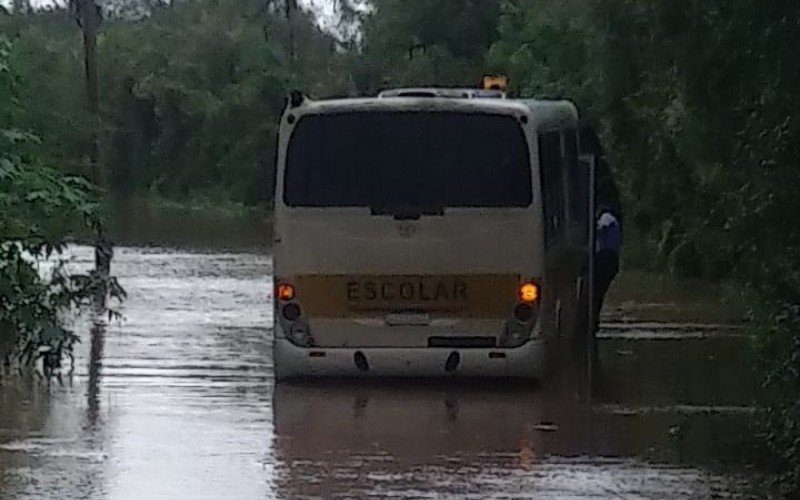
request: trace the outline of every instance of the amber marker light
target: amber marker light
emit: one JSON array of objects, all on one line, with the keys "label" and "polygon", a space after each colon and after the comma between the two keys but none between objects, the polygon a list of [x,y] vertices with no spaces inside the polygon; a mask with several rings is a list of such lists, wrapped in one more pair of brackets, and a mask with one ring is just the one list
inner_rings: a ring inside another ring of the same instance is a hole
[{"label": "amber marker light", "polygon": [[520,284],[518,292],[520,300],[527,303],[531,303],[536,301],[539,297],[539,288],[536,284],[531,282]]},{"label": "amber marker light", "polygon": [[278,299],[284,301],[288,301],[292,300],[295,296],[295,291],[294,287],[290,284],[286,283],[279,283],[277,286],[276,295]]}]

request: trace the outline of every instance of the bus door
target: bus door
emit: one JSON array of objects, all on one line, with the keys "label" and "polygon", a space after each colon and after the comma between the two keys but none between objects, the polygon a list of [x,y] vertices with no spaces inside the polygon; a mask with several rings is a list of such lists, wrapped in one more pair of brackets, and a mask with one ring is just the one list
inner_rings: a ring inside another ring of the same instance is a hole
[{"label": "bus door", "polygon": [[594,226],[595,198],[594,180],[595,160],[594,155],[581,155],[577,161],[573,183],[574,188],[571,193],[575,201],[572,205],[574,211],[572,236],[575,246],[583,249],[583,267],[584,271],[579,277],[580,283],[579,287],[582,296],[592,289],[592,272],[594,240]]},{"label": "bus door", "polygon": [[578,328],[584,331],[578,337],[577,352],[582,353],[585,379],[584,394],[591,399],[593,365],[598,358],[597,346],[594,331],[594,267],[596,183],[595,173],[596,157],[592,155],[579,155],[576,183],[576,195],[580,197],[584,205],[578,207],[584,215],[576,228],[576,234],[586,249],[586,255],[584,267],[585,271],[579,276],[579,316],[584,319],[578,321]]}]

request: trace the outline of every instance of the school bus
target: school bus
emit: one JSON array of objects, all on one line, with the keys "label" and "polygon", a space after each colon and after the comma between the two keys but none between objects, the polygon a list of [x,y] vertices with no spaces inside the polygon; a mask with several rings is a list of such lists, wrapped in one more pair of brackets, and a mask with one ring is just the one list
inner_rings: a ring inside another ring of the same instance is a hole
[{"label": "school bus", "polygon": [[418,88],[389,90],[374,97],[314,101],[294,93],[280,121],[274,204],[274,359],[276,378],[397,376],[404,377],[455,376],[544,378],[554,363],[557,344],[586,334],[591,197],[589,169],[578,158],[578,113],[572,102],[559,100],[510,99],[500,90]]}]

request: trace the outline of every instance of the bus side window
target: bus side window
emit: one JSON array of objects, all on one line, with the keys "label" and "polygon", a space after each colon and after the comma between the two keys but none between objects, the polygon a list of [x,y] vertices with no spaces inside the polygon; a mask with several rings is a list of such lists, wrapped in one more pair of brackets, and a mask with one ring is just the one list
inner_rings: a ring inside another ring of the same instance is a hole
[{"label": "bus side window", "polygon": [[585,228],[589,217],[588,210],[588,171],[579,165],[578,160],[577,130],[573,129],[564,130],[564,169],[566,173],[566,188],[569,211],[569,236],[570,244],[577,247],[585,246],[587,242],[588,232]]},{"label": "bus side window", "polygon": [[540,173],[542,190],[543,210],[545,225],[545,245],[549,246],[558,241],[565,230],[563,226],[565,209],[564,196],[564,185],[562,159],[561,131],[544,132],[539,136]]},{"label": "bus side window", "polygon": [[581,248],[588,248],[590,241],[590,228],[594,229],[594,218],[591,212],[590,206],[592,171],[595,159],[592,155],[580,155],[578,163],[578,172],[576,193],[583,202],[581,204],[581,209],[584,215],[579,225],[576,229],[579,233],[576,240]]}]

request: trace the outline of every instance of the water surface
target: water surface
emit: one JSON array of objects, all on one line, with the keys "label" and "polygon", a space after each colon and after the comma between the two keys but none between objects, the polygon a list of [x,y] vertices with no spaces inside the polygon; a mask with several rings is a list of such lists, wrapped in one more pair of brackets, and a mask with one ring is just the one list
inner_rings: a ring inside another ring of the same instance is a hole
[{"label": "water surface", "polygon": [[[255,498],[348,497],[573,498],[738,498],[753,495],[748,464],[755,458],[752,403],[756,388],[741,331],[713,319],[713,325],[679,317],[670,322],[649,313],[658,308],[620,299],[606,316],[601,337],[602,370],[595,382],[595,399],[587,406],[568,385],[550,384],[539,388],[501,382],[447,384],[392,381],[375,384],[273,384],[271,353],[271,262],[266,254],[145,248],[118,248],[113,269],[131,297],[121,307],[123,321],[85,327],[73,376],[51,381],[32,375],[5,374],[0,381],[0,498]],[[89,265],[92,254],[89,248],[76,248],[76,265]]]}]

